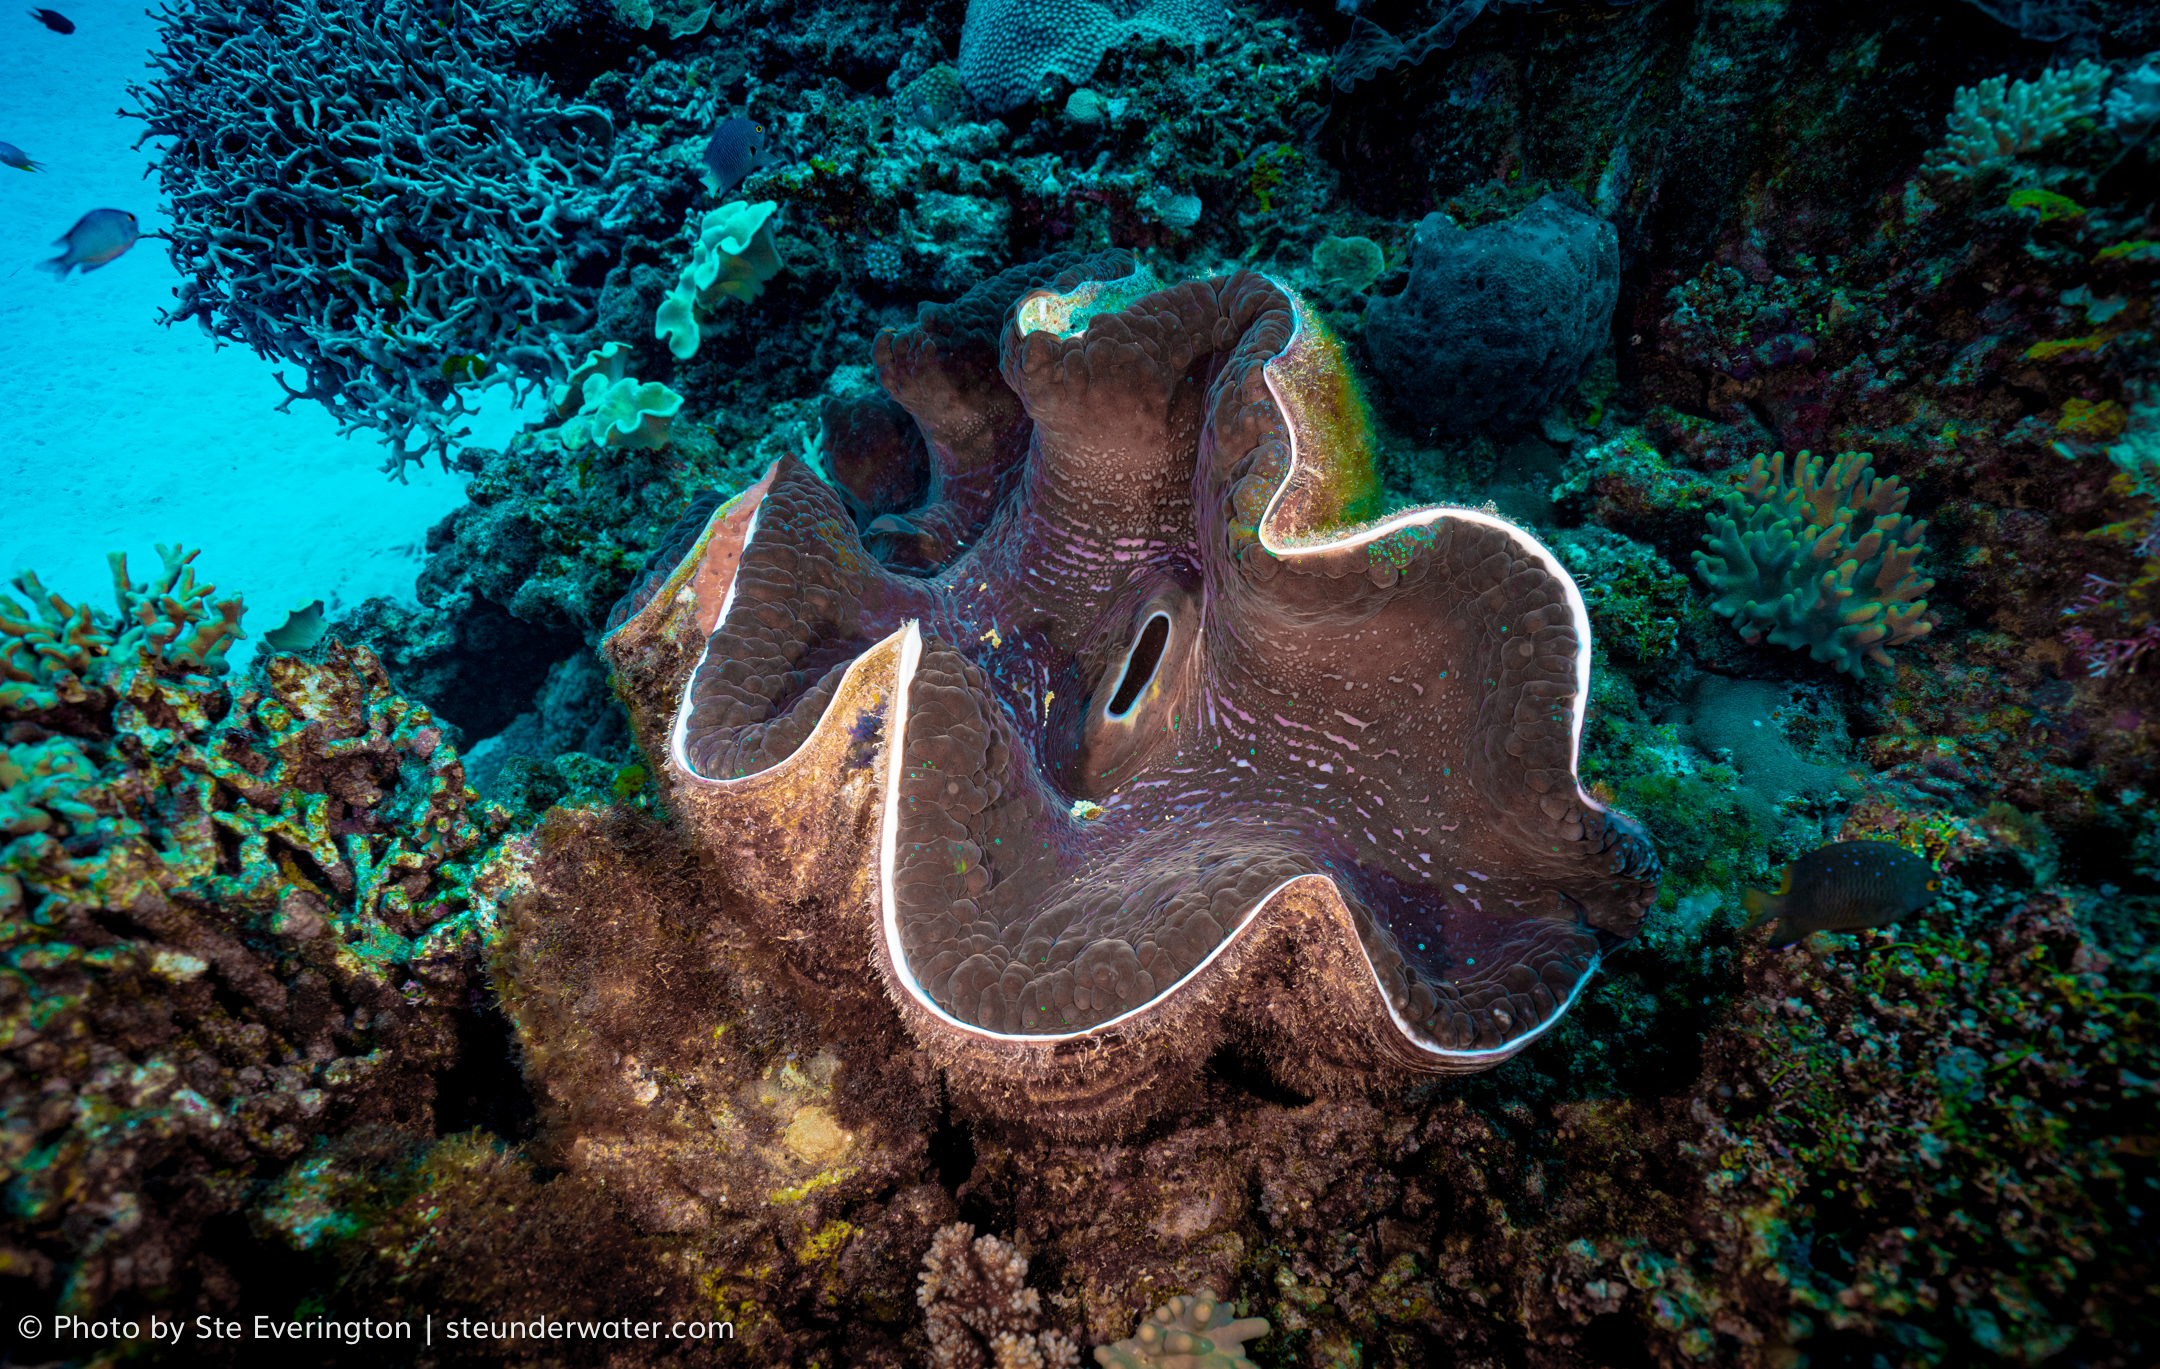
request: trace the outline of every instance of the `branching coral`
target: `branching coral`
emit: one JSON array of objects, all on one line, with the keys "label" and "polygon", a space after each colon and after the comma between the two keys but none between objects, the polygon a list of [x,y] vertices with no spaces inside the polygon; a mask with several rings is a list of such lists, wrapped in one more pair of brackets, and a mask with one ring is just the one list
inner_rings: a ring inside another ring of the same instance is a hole
[{"label": "branching coral", "polygon": [[191,565],[198,553],[159,544],[163,573],[152,581],[137,585],[129,577],[124,553],[110,556],[119,619],[113,622],[86,605],[75,605],[44,586],[33,572],[25,571],[12,583],[28,602],[27,609],[0,595],[0,708],[36,711],[89,702],[114,668],[132,668],[140,657],[179,671],[223,675],[228,667],[224,657],[231,644],[244,636],[238,627],[244,608],[239,596],[214,601],[215,587],[197,582]]},{"label": "branching coral", "polygon": [[[287,1160],[332,1124],[364,1118],[428,1123],[432,1072],[450,1064],[493,910],[478,868],[502,821],[476,811],[456,753],[426,710],[394,696],[372,655],[332,644],[320,664],[279,656],[264,666],[267,684],[234,692],[210,676],[239,607],[205,625],[186,557],[170,555],[161,593],[132,586],[134,627],[79,632],[64,672],[71,708],[42,708],[39,690],[0,702],[0,890],[0,1035],[7,1267],[56,1292],[60,1309],[88,1312],[130,1292],[187,1283],[189,1253],[202,1223],[239,1205],[257,1166]],[[69,624],[96,621],[46,595]]]},{"label": "branching coral", "polygon": [[1196,1295],[1172,1297],[1136,1329],[1135,1336],[1096,1350],[1095,1359],[1107,1369],[1220,1369],[1254,1369],[1243,1351],[1245,1342],[1267,1333],[1270,1324],[1263,1318],[1237,1319],[1233,1309],[1210,1289]]},{"label": "branching coral", "polygon": [[1079,1363],[1078,1345],[1060,1330],[1043,1330],[1039,1293],[1025,1285],[1029,1261],[1009,1244],[990,1234],[977,1238],[971,1225],[955,1223],[938,1230],[924,1259],[916,1300],[924,1310],[934,1369],[1069,1369]]},{"label": "branching coral", "polygon": [[2095,114],[2108,73],[2105,67],[2087,60],[2072,68],[2050,70],[2031,80],[2012,81],[2006,76],[1997,76],[1957,90],[1945,144],[1926,165],[1927,171],[1957,179],[1968,179],[2045,145],[2065,132],[2072,119]]},{"label": "branching coral", "polygon": [[358,4],[343,0],[179,0],[161,11],[164,45],[154,83],[133,89],[151,137],[172,139],[157,162],[173,221],[171,254],[184,279],[167,322],[196,317],[209,333],[303,368],[307,383],[287,396],[321,401],[346,429],[377,429],[392,445],[387,471],[446,452],[471,401],[441,370],[445,357],[480,353],[529,384],[560,378],[567,367],[555,340],[593,326],[599,275],[614,258],[622,226],[602,191],[613,171],[613,122],[602,109],[563,103],[538,79],[507,73],[518,8],[476,0]]},{"label": "branching coral", "polygon": [[1909,494],[1896,478],[1876,479],[1867,453],[1843,452],[1828,467],[1803,450],[1787,482],[1784,453],[1754,458],[1744,483],[1710,517],[1709,552],[1696,552],[1697,571],[1718,591],[1712,610],[1733,620],[1745,640],[1808,650],[1814,659],[1861,676],[1868,661],[1890,666],[1886,647],[1926,636],[1936,623],[1923,597],[1935,582],[1916,573],[1926,525],[1903,515]]}]

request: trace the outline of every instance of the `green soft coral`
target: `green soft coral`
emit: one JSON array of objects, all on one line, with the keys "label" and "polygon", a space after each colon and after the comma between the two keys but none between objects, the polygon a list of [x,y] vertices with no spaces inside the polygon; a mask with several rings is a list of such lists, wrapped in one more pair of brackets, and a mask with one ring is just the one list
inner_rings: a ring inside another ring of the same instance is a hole
[{"label": "green soft coral", "polygon": [[736,200],[704,215],[691,258],[682,269],[676,287],[665,297],[656,314],[655,337],[665,341],[678,361],[692,358],[700,345],[702,324],[725,298],[753,301],[782,266],[773,240],[771,220],[778,207],[775,201],[751,203]]},{"label": "green soft coral", "polygon": [[1934,582],[1916,572],[1927,523],[1903,515],[1909,494],[1895,478],[1877,479],[1867,453],[1843,452],[1828,467],[1804,450],[1794,461],[1791,481],[1786,479],[1784,454],[1755,456],[1744,484],[1710,515],[1709,552],[1696,552],[1697,570],[1718,593],[1711,609],[1733,620],[1743,638],[1807,650],[1815,659],[1862,677],[1867,662],[1890,666],[1886,647],[1926,636],[1937,622],[1923,598]]},{"label": "green soft coral", "polygon": [[672,422],[683,406],[684,397],[660,382],[640,382],[630,376],[610,381],[602,375],[592,375],[583,382],[584,403],[578,412],[562,424],[558,433],[565,447],[574,450],[590,445],[618,448],[660,450],[668,447]]}]

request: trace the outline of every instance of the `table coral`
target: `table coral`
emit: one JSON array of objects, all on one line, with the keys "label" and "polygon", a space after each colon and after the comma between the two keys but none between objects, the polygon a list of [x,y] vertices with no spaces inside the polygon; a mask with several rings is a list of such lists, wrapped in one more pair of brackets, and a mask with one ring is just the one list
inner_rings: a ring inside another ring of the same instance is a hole
[{"label": "table coral", "polygon": [[1756,456],[1743,482],[1710,517],[1709,552],[1696,552],[1697,571],[1718,591],[1712,610],[1733,620],[1745,641],[1783,644],[1862,678],[1867,662],[1890,666],[1887,647],[1926,636],[1936,624],[1923,596],[1934,584],[1915,569],[1927,524],[1903,515],[1909,494],[1895,477],[1876,478],[1867,452],[1843,452],[1828,465],[1804,451],[1794,460],[1791,480],[1787,480],[1784,454]]},{"label": "table coral", "polygon": [[468,0],[357,5],[346,0],[279,0],[268,6],[223,0],[181,0],[158,11],[164,45],[152,83],[132,89],[149,137],[169,139],[156,164],[172,217],[171,256],[182,278],[168,323],[195,317],[208,332],[302,369],[306,384],[286,394],[323,403],[344,429],[375,428],[391,445],[386,471],[447,451],[474,402],[441,371],[444,358],[477,353],[533,384],[560,379],[567,366],[556,339],[593,327],[599,280],[619,244],[621,195],[608,199],[614,127],[605,110],[564,101],[539,79],[509,72],[521,25]]},{"label": "table coral", "polygon": [[[1557,1020],[1607,949],[1627,939],[1653,892],[1658,864],[1638,826],[1583,793],[1573,771],[1589,668],[1583,602],[1558,560],[1519,528],[1473,510],[1428,507],[1364,522],[1372,478],[1362,407],[1344,379],[1338,347],[1297,300],[1250,273],[1162,289],[1115,254],[1069,271],[1005,307],[998,378],[919,327],[880,338],[880,378],[920,425],[933,469],[1017,463],[1018,486],[956,526],[958,557],[931,579],[877,561],[830,487],[790,457],[712,515],[672,572],[640,589],[605,647],[648,748],[667,757],[676,802],[708,845],[733,853],[772,910],[815,907],[806,956],[853,956],[866,900],[880,939],[876,964],[910,1027],[965,1090],[1000,1112],[1111,1126],[1162,1107],[1234,1015],[1283,1036],[1277,1068],[1320,1084],[1396,1069],[1481,1069],[1509,1057]],[[792,915],[772,929],[793,942],[805,931]]]},{"label": "table coral", "polygon": [[474,809],[456,752],[427,711],[395,696],[368,653],[330,645],[319,662],[273,656],[258,679],[236,689],[221,683],[223,641],[238,630],[239,601],[227,599],[206,628],[211,587],[195,585],[176,548],[163,581],[132,587],[117,556],[114,573],[134,622],[127,630],[46,596],[91,655],[68,663],[73,697],[58,709],[35,697],[0,701],[0,934],[8,968],[0,976],[0,1110],[5,1110],[8,1267],[48,1290],[62,1309],[85,1313],[151,1289],[187,1288],[211,1274],[188,1266],[202,1224],[239,1207],[250,1174],[290,1158],[326,1129],[372,1118],[427,1123],[435,1072],[457,1056],[455,1013],[465,1007],[493,914],[476,861],[502,823]]}]

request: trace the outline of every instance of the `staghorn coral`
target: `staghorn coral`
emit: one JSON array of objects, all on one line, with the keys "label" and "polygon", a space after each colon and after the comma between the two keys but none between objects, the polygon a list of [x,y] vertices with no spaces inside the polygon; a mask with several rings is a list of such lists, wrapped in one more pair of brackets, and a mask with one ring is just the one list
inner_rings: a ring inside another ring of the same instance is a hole
[{"label": "staghorn coral", "polygon": [[384,469],[397,475],[432,452],[444,461],[473,402],[442,370],[444,358],[477,353],[529,385],[562,379],[561,339],[594,326],[598,278],[618,250],[622,225],[605,193],[614,171],[612,121],[602,109],[560,101],[541,80],[508,71],[523,7],[494,0],[270,0],[181,0],[158,11],[164,44],[152,84],[132,88],[150,137],[171,139],[156,164],[173,220],[171,256],[183,279],[167,323],[196,318],[209,333],[302,368],[306,383],[286,396],[320,401],[346,430],[373,428],[392,446]]},{"label": "staghorn coral", "polygon": [[2048,70],[2032,80],[2011,81],[2007,76],[1997,76],[1957,90],[1944,144],[1925,165],[1927,172],[1964,181],[2040,148],[2063,135],[2072,119],[2094,115],[2109,71],[2098,63],[2083,60],[2074,67]]},{"label": "staghorn coral", "polygon": [[977,1238],[973,1226],[956,1222],[937,1231],[923,1260],[916,1300],[923,1310],[933,1369],[1071,1369],[1079,1363],[1078,1345],[1060,1330],[1043,1328],[1040,1295],[1026,1284],[1029,1261],[1005,1241],[987,1234]]},{"label": "staghorn coral", "polygon": [[[1249,273],[1162,289],[1109,253],[1004,308],[1000,380],[954,338],[941,310],[878,343],[879,377],[922,431],[922,449],[875,440],[890,458],[920,450],[935,473],[919,523],[948,520],[957,557],[935,580],[878,562],[829,485],[792,457],[712,513],[671,572],[640,585],[604,646],[632,717],[699,839],[738,864],[762,908],[820,907],[837,930],[878,907],[879,966],[910,1027],[965,1092],[998,1112],[1111,1128],[1168,1105],[1227,1024],[1206,986],[1236,1006],[1268,997],[1229,985],[1293,982],[1260,1029],[1285,1035],[1277,1068],[1322,1085],[1406,1069],[1477,1070],[1505,1060],[1557,1021],[1607,949],[1628,939],[1654,889],[1658,863],[1638,825],[1581,792],[1573,771],[1589,669],[1582,599],[1553,555],[1515,526],[1477,511],[1429,507],[1362,522],[1373,483],[1364,419],[1335,343],[1297,300]],[[967,514],[956,517],[952,473],[991,475]],[[819,962],[843,951],[797,936],[792,910],[770,927]],[[1205,399],[1178,379],[1212,352],[1219,369]],[[965,305],[970,313],[1007,297],[1010,274]],[[849,452],[827,450],[828,470],[860,470]],[[1056,1048],[1091,1036],[1102,1045],[1082,1056]],[[828,443],[871,431],[827,425]]]},{"label": "staghorn coral", "polygon": [[1755,456],[1743,482],[1710,517],[1704,540],[1713,550],[1694,555],[1698,573],[1718,592],[1711,609],[1731,620],[1751,645],[1765,638],[1863,678],[1866,663],[1891,664],[1886,647],[1926,636],[1936,624],[1923,597],[1935,582],[1916,573],[1926,525],[1902,514],[1909,495],[1895,477],[1877,479],[1865,452],[1843,452],[1826,468],[1805,450],[1794,459],[1792,480],[1786,479],[1784,454]]},{"label": "staghorn coral", "polygon": [[1255,1369],[1244,1353],[1244,1343],[1267,1333],[1270,1324],[1263,1318],[1237,1319],[1233,1309],[1210,1289],[1197,1294],[1173,1296],[1138,1327],[1132,1337],[1095,1349],[1095,1361],[1109,1369]]},{"label": "staghorn coral", "polygon": [[[217,681],[218,653],[174,648],[206,630],[186,557],[169,553],[165,595],[132,586],[136,622],[73,675],[84,685],[70,710],[0,703],[0,940],[9,970],[0,976],[0,1113],[5,1113],[6,1261],[69,1311],[88,1312],[159,1290],[186,1292],[217,1273],[190,1264],[202,1224],[239,1207],[250,1175],[291,1158],[316,1134],[359,1119],[428,1125],[434,1072],[449,1066],[494,912],[479,863],[504,820],[475,810],[456,752],[427,711],[395,696],[369,653],[332,644],[319,662],[276,656],[238,690]],[[218,621],[237,631],[237,600]]]}]

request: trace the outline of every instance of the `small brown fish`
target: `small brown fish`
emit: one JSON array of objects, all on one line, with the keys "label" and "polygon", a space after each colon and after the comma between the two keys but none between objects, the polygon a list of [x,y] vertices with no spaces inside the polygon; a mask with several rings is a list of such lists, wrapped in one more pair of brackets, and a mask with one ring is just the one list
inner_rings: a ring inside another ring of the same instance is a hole
[{"label": "small brown fish", "polygon": [[75,30],[75,25],[63,15],[46,7],[30,10],[31,16],[49,29],[60,34],[72,34]]},{"label": "small brown fish", "polygon": [[441,371],[444,377],[454,384],[464,384],[475,383],[485,378],[491,369],[484,359],[475,355],[461,354],[449,357],[442,364]]},{"label": "small brown fish", "polygon": [[141,236],[136,216],[128,211],[107,208],[89,211],[56,243],[68,249],[60,257],[41,263],[42,268],[63,277],[72,269],[79,267],[86,272],[108,263],[125,253]]},{"label": "small brown fish", "polygon": [[1781,886],[1775,893],[1751,888],[1742,893],[1743,908],[1752,915],[1743,931],[1774,922],[1772,946],[1788,945],[1818,931],[1849,931],[1888,924],[1925,909],[1935,902],[1941,886],[1937,870],[1926,858],[1891,842],[1855,841],[1826,845],[1787,865]]}]

